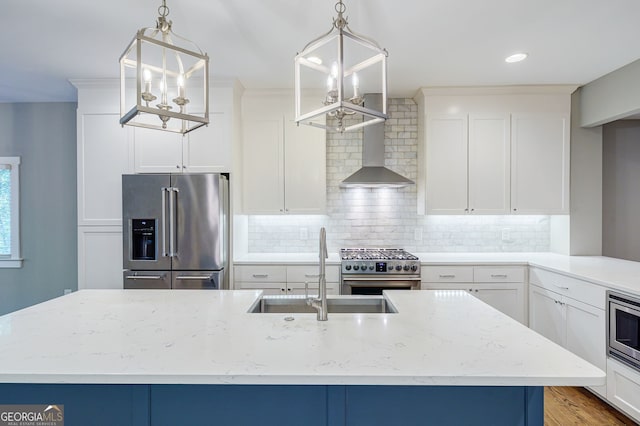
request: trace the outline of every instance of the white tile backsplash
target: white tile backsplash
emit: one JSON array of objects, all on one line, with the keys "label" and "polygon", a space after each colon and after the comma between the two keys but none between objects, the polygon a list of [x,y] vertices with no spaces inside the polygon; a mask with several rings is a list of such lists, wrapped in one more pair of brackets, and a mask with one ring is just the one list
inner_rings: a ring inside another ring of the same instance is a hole
[{"label": "white tile backsplash", "polygon": [[[248,250],[255,253],[268,252],[278,253],[317,252],[320,226],[326,227],[328,247],[334,252],[343,247],[399,247],[415,252],[547,252],[550,247],[550,216],[470,216],[417,216],[417,194],[415,185],[403,188],[391,189],[339,188],[340,182],[361,167],[362,135],[362,130],[354,133],[327,133],[327,216],[277,215],[248,216]],[[388,110],[390,117],[385,124],[385,166],[415,181],[418,169],[417,106],[412,99],[390,99]],[[307,239],[301,239],[301,228],[307,228]]]}]

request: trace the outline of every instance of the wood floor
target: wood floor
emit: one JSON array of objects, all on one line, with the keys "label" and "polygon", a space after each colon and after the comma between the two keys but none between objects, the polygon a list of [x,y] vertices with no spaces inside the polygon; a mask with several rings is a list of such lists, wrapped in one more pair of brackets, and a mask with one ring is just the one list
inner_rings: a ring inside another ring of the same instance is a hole
[{"label": "wood floor", "polygon": [[550,426],[583,425],[638,425],[638,424],[601,400],[586,389],[577,387],[546,387],[544,397],[545,425]]}]

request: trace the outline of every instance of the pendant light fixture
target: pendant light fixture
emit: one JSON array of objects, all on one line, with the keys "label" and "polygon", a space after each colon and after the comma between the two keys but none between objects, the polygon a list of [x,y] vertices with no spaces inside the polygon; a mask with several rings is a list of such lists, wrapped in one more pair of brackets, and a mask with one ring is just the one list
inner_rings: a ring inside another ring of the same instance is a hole
[{"label": "pendant light fixture", "polygon": [[168,20],[169,9],[166,5],[166,0],[162,0],[162,4],[158,9],[159,16],[155,28],[146,28],[140,29],[120,58],[121,101],[120,124],[163,130],[184,134],[209,123],[209,58],[196,44],[172,32],[172,21]]},{"label": "pendant light fixture", "polygon": [[[295,58],[295,106],[296,122],[340,132],[355,130],[365,126],[385,121],[387,117],[387,96],[386,63],[388,52],[371,39],[357,34],[350,29],[345,15],[346,5],[340,0],[334,5],[338,16],[333,19],[332,28],[325,34],[309,42]],[[381,93],[383,101],[380,109],[371,108],[364,104],[363,93]],[[309,102],[305,92],[313,93],[324,93],[321,99]],[[325,115],[336,119],[337,126],[328,126],[323,119]],[[347,118],[362,116],[363,121],[350,124],[346,122]]]}]

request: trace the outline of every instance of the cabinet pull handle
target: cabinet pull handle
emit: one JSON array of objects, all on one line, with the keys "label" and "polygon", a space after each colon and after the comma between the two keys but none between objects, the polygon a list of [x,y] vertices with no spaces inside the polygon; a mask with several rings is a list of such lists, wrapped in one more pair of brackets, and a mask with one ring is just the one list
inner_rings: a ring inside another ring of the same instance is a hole
[{"label": "cabinet pull handle", "polygon": [[455,278],[455,274],[439,274],[439,277],[442,278]]},{"label": "cabinet pull handle", "polygon": [[491,274],[491,277],[494,278],[507,278],[507,274]]},{"label": "cabinet pull handle", "polygon": [[253,274],[251,275],[255,278],[267,278],[268,276],[268,274]]},{"label": "cabinet pull handle", "polygon": [[318,274],[306,274],[305,272],[305,277],[308,278],[319,278],[320,275]]},{"label": "cabinet pull handle", "polygon": [[554,283],[551,284],[558,288],[564,290],[569,290],[569,287],[566,287],[558,285]]}]

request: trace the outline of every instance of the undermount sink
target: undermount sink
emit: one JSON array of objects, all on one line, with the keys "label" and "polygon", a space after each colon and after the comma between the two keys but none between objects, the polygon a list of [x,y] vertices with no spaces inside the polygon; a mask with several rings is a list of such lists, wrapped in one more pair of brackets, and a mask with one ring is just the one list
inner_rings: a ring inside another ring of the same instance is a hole
[{"label": "undermount sink", "polygon": [[[397,313],[396,308],[383,296],[335,296],[333,297],[327,297],[327,303],[328,313]],[[313,307],[307,305],[305,297],[291,296],[262,296],[247,312],[252,313],[317,313]]]}]

